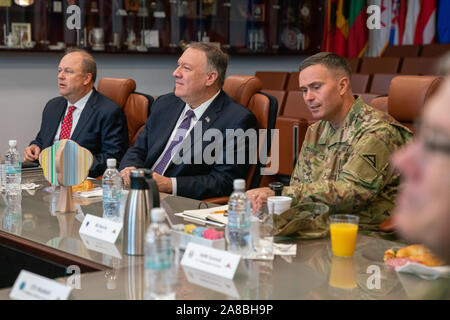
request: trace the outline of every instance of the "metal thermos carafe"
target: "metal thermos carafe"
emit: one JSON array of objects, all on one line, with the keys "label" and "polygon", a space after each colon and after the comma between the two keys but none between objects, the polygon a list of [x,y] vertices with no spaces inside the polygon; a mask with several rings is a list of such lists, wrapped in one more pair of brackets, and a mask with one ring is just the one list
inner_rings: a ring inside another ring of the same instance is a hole
[{"label": "metal thermos carafe", "polygon": [[159,191],[156,183],[152,178],[152,172],[148,169],[131,170],[131,189],[128,195],[125,209],[124,224],[124,235],[123,240],[124,248],[124,252],[129,255],[144,255],[145,235],[147,228],[150,223],[150,212],[153,207],[160,207]]}]

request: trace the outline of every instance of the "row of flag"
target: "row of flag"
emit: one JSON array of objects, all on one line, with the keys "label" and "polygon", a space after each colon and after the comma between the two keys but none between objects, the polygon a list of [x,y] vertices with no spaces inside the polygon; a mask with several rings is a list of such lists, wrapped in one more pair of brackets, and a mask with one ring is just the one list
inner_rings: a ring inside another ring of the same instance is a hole
[{"label": "row of flag", "polygon": [[[322,43],[322,51],[334,52],[344,57],[381,56],[388,45],[433,44],[436,34],[440,43],[450,43],[450,0],[327,0],[327,10],[326,10]],[[371,5],[378,6],[380,14],[380,28],[368,28],[367,23],[368,19],[375,11],[370,11],[368,16],[367,9]]]}]

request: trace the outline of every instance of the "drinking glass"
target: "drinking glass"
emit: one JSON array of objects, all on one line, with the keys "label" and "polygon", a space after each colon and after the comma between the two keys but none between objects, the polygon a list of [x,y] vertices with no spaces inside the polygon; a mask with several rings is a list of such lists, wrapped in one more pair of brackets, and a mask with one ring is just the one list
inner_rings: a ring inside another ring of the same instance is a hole
[{"label": "drinking glass", "polygon": [[354,215],[338,214],[340,215],[334,215],[330,217],[330,232],[331,238],[332,250],[335,256],[348,257],[353,256],[356,240],[358,228],[359,217]]}]

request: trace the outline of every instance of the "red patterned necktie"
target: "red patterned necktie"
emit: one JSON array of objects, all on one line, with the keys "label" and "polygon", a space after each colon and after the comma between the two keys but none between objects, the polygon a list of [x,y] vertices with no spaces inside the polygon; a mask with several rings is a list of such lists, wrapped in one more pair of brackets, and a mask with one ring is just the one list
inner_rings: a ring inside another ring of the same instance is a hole
[{"label": "red patterned necktie", "polygon": [[65,139],[69,139],[71,134],[72,125],[73,113],[76,108],[75,106],[69,106],[69,109],[64,119],[63,120],[61,127],[60,140]]}]

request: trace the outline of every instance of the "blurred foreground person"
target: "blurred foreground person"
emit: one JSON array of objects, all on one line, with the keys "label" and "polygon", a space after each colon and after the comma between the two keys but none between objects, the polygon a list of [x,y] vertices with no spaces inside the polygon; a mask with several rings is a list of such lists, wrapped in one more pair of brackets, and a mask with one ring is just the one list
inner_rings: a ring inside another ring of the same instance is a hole
[{"label": "blurred foreground person", "polygon": [[413,143],[396,153],[394,157],[394,164],[401,172],[403,176],[402,184],[397,199],[397,203],[394,214],[394,221],[400,234],[409,241],[423,244],[438,255],[448,263],[450,263],[450,78],[447,78],[434,97],[430,99],[425,109],[417,131],[417,136]]}]

